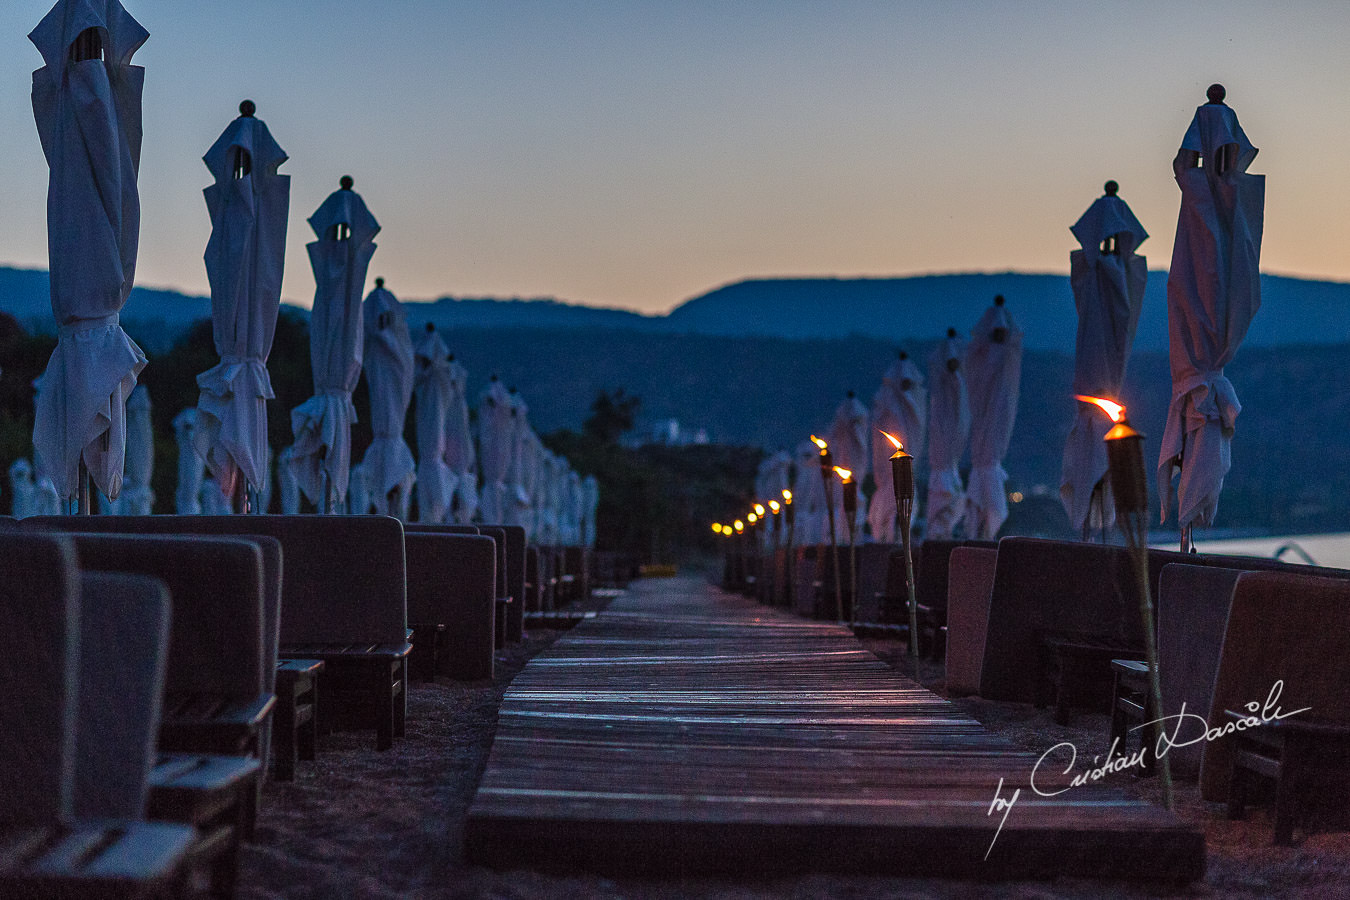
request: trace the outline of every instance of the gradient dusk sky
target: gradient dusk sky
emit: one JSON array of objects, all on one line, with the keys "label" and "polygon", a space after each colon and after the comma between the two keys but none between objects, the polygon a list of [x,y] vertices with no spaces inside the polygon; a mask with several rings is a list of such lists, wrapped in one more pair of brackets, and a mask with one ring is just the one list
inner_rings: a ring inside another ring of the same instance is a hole
[{"label": "gradient dusk sky", "polygon": [[[201,191],[210,181],[200,158],[248,96],[288,154],[293,190],[284,297],[309,306],[314,288],[303,245],[312,238],[305,219],[348,172],[383,227],[371,270],[405,299],[457,296],[541,296],[658,313],[729,280],[770,275],[896,275],[928,272],[1021,270],[1067,272],[1071,225],[1111,177],[1153,237],[1143,247],[1155,269],[1168,264],[1179,198],[1169,164],[1208,83],[1220,80],[1259,154],[1251,171],[1268,175],[1264,270],[1350,281],[1350,3],[831,2],[638,0],[434,2],[319,0],[123,0],[152,36],[134,59],[146,68],[145,141],[140,180],[143,214],[138,284],[207,293],[202,255],[210,229]],[[45,167],[30,107],[31,71],[42,63],[26,36],[51,6],[50,0],[4,0],[0,14],[0,263],[45,267]]]}]

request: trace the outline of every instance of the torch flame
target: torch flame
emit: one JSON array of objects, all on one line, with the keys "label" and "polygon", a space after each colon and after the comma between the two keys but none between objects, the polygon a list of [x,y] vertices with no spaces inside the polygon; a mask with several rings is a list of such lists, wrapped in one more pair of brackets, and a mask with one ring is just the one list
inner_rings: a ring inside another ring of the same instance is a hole
[{"label": "torch flame", "polygon": [[813,435],[810,436],[810,440],[817,445],[823,455],[828,449],[828,442],[825,440]]},{"label": "torch flame", "polygon": [[833,467],[835,473],[839,476],[842,482],[848,484],[851,480],[853,475],[852,471],[838,466]]},{"label": "torch flame", "polygon": [[713,523],[711,527],[714,532],[720,534],[723,530],[723,525],[719,523]]},{"label": "torch flame", "polygon": [[753,507],[754,512],[757,516],[762,518],[765,513],[765,507],[759,503],[755,503]]},{"label": "torch flame", "polygon": [[1125,418],[1126,407],[1108,399],[1092,397],[1083,395],[1074,395],[1077,400],[1097,405],[1100,408],[1108,415],[1112,422],[1117,423],[1121,422]]},{"label": "torch flame", "polygon": [[883,430],[878,431],[890,442],[897,451],[900,451],[904,449],[902,441],[895,436]]},{"label": "torch flame", "polygon": [[783,497],[786,504],[791,505],[793,497],[791,490],[787,489],[783,489],[781,493]]},{"label": "torch flame", "polygon": [[777,500],[771,500],[768,505],[771,512],[775,515],[779,513],[782,507]]},{"label": "torch flame", "polygon": [[734,523],[734,528],[737,533],[743,532],[745,527],[745,523],[741,520],[737,519]]}]

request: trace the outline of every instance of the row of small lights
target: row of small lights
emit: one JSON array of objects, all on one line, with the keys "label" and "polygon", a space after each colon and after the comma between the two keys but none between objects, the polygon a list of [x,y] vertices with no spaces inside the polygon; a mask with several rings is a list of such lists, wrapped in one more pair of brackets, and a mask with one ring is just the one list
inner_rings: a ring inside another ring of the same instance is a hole
[{"label": "row of small lights", "polygon": [[736,519],[732,524],[712,523],[712,530],[716,533],[730,536],[743,533],[748,524],[752,526],[762,519],[766,519],[769,514],[776,516],[792,503],[792,492],[786,488],[782,490],[783,504],[776,500],[770,500],[767,505],[757,502],[752,507],[744,520]]}]

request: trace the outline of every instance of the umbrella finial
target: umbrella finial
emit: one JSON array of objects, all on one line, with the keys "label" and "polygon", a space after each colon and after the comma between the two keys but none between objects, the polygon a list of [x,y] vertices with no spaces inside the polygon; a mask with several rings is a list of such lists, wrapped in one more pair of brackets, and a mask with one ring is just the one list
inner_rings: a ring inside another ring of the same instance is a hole
[{"label": "umbrella finial", "polygon": [[450,353],[447,358],[449,362],[454,362],[456,358],[454,353]]},{"label": "umbrella finial", "polygon": [[432,322],[426,322],[425,329],[428,334],[435,332],[435,324]]},{"label": "umbrella finial", "polygon": [[340,189],[351,191],[354,185],[354,181],[352,177],[348,175],[345,175],[340,178]]},{"label": "umbrella finial", "polygon": [[375,280],[375,285],[377,289],[384,289],[385,279],[382,277],[377,277]]},{"label": "umbrella finial", "polygon": [[1001,307],[1005,304],[1005,299],[1003,295],[999,294],[993,298],[993,304],[997,307]]},{"label": "umbrella finial", "polygon": [[490,381],[495,382],[496,382],[500,379],[496,373],[493,373],[490,378]]},{"label": "umbrella finial", "polygon": [[957,337],[957,330],[953,327],[949,327],[947,331],[947,338],[951,339]]},{"label": "umbrella finial", "polygon": [[1222,84],[1214,83],[1208,87],[1206,94],[1209,103],[1223,105],[1226,97],[1226,90]]},{"label": "umbrella finial", "polygon": [[849,400],[855,399],[856,395],[853,390],[848,390],[846,393],[846,398]]},{"label": "umbrella finial", "polygon": [[898,352],[898,359],[903,361],[908,359],[908,354],[905,350],[901,349]]},{"label": "umbrella finial", "polygon": [[1104,189],[1105,195],[1113,197],[1116,196],[1119,189],[1118,183],[1114,180],[1108,180],[1104,185]]},{"label": "umbrella finial", "polygon": [[256,110],[256,105],[251,99],[244,99],[239,105],[240,117],[254,117]]}]

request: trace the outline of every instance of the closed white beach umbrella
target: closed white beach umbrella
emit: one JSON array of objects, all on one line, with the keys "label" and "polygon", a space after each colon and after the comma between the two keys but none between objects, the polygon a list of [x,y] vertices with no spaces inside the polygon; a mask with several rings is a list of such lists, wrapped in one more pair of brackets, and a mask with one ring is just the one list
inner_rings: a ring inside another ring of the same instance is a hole
[{"label": "closed white beach umbrella", "polygon": [[[907,452],[918,458],[924,453],[927,396],[921,371],[905,351],[900,351],[897,359],[886,372],[873,400],[870,434],[875,488],[868,510],[868,521],[874,541],[889,543],[895,542],[897,512],[890,458],[896,450],[880,431],[888,432],[900,439]],[[918,512],[918,504],[913,504],[915,517]]]},{"label": "closed white beach umbrella", "polygon": [[534,473],[531,488],[531,500],[533,512],[533,539],[536,543],[545,544],[550,542],[545,538],[551,536],[555,523],[549,521],[548,501],[552,468],[549,461],[550,453],[532,431],[531,438]]},{"label": "closed white beach umbrella", "polygon": [[446,419],[446,431],[444,459],[455,477],[454,496],[451,515],[454,521],[466,525],[475,519],[479,504],[475,446],[470,420],[467,388],[468,374],[464,366],[457,362],[453,353],[449,357],[449,365],[451,392]]},{"label": "closed white beach umbrella", "polygon": [[782,490],[791,488],[791,474],[792,458],[785,450],[780,450],[762,460],[758,469],[755,484],[756,499],[766,504],[772,500],[782,501]]},{"label": "closed white beach umbrella", "polygon": [[585,515],[583,527],[583,540],[584,546],[593,548],[596,542],[597,524],[597,516],[599,500],[599,488],[597,479],[592,475],[586,477],[583,483],[583,487],[585,495]]},{"label": "closed white beach umbrella", "polygon": [[9,468],[11,515],[17,518],[29,517],[36,514],[36,484],[34,477],[32,464],[25,458],[19,458]]},{"label": "closed white beach umbrella", "polygon": [[[1118,184],[1108,180],[1104,195],[1096,200],[1070,229],[1082,248],[1071,253],[1071,284],[1078,316],[1073,387],[1076,395],[1119,400],[1147,283],[1147,260],[1134,251],[1149,236],[1123,199],[1117,196]],[[1106,479],[1108,464],[1104,436],[1112,424],[1096,406],[1080,401],[1065,448],[1060,487],[1061,500],[1073,527],[1084,534],[1092,527],[1109,528],[1114,522],[1115,511]]]},{"label": "closed white beach umbrella", "polygon": [[445,461],[446,421],[453,390],[447,347],[432,325],[428,323],[427,330],[414,351],[415,426],[418,455],[416,486],[419,522],[437,524],[445,522],[454,495],[456,478]]},{"label": "closed white beach umbrella", "polygon": [[370,503],[376,514],[393,516],[406,521],[411,500],[416,464],[403,436],[405,422],[414,387],[414,354],[403,305],[384,286],[384,279],[376,278],[376,286],[363,303],[365,344],[363,364],[369,390],[373,440],[363,459]]},{"label": "closed white beach umbrella", "polygon": [[824,491],[820,468],[820,452],[818,446],[810,440],[804,440],[797,446],[795,454],[796,470],[792,488],[794,512],[793,541],[799,545],[816,545],[829,541],[828,525]]},{"label": "closed white beach umbrella", "polygon": [[300,513],[300,489],[295,477],[294,470],[290,463],[292,448],[288,447],[283,449],[278,458],[277,465],[277,477],[281,508],[282,514],[291,515]]},{"label": "closed white beach umbrella", "polygon": [[1260,305],[1259,261],[1263,224],[1265,180],[1246,171],[1257,153],[1243,131],[1233,110],[1225,105],[1222,85],[1209,88],[1209,103],[1198,108],[1173,165],[1182,198],[1168,283],[1168,303],[1172,396],[1160,452],[1158,474],[1165,521],[1172,470],[1179,465],[1178,524],[1184,529],[1212,524],[1224,478],[1231,465],[1231,441],[1241,407],[1234,388],[1223,369],[1233,359]]},{"label": "closed white beach umbrella", "polygon": [[[860,486],[870,466],[870,427],[868,409],[850,390],[845,399],[837,408],[826,436],[834,465],[851,471],[855,482]],[[837,539],[843,541],[848,539],[848,525],[843,510],[843,484],[836,478],[830,489],[835,509],[835,523]],[[867,511],[865,502],[859,502],[853,523],[856,533],[861,533]]]},{"label": "closed white beach umbrella", "polygon": [[186,407],[174,418],[173,424],[178,452],[177,469],[177,481],[175,493],[175,513],[183,515],[201,515],[200,493],[205,471],[205,463],[195,448],[195,430],[198,414],[197,407]]},{"label": "closed white beach umbrella", "polygon": [[509,473],[514,447],[514,405],[506,388],[495,375],[479,398],[478,413],[479,460],[483,484],[479,509],[480,520],[485,523],[501,525],[505,520],[509,497],[506,481]]},{"label": "closed white beach umbrella", "polygon": [[127,402],[127,430],[125,472],[122,492],[118,500],[118,511],[125,515],[149,515],[152,510],[154,495],[151,487],[154,459],[154,438],[151,414],[151,400],[146,385],[140,384],[134,389]]},{"label": "closed white beach umbrella", "polygon": [[531,461],[527,458],[529,451],[529,434],[532,430],[528,423],[528,407],[518,391],[513,387],[508,391],[513,407],[512,413],[513,427],[511,461],[506,479],[508,496],[503,520],[505,524],[523,526],[533,522],[532,498],[526,483],[530,478],[526,470]]},{"label": "closed white beach umbrella", "polygon": [[959,470],[959,464],[968,440],[971,426],[971,415],[965,379],[961,369],[965,354],[964,341],[957,337],[955,329],[949,329],[947,336],[928,357],[929,416],[928,434],[929,481],[928,488],[926,537],[945,539],[953,537],[965,511],[964,491]]},{"label": "closed white beach umbrella", "polygon": [[59,515],[65,512],[62,508],[63,503],[53,480],[47,474],[39,474],[36,480],[34,496],[34,516],[50,516]]},{"label": "closed white beach umbrella", "polygon": [[1008,449],[1015,422],[1019,396],[1024,333],[1016,326],[1000,294],[973,328],[966,355],[965,371],[971,415],[970,447],[971,468],[967,486],[966,530],[975,539],[992,540],[1008,516],[1006,488],[1007,474],[1001,463]]},{"label": "closed white beach umbrella", "polygon": [[254,116],[254,103],[245,100],[240,106],[241,115],[229,124],[203,158],[215,181],[204,192],[213,228],[204,256],[212,298],[213,339],[222,362],[197,377],[200,392],[196,430],[197,450],[228,497],[235,497],[243,485],[258,491],[267,476],[267,400],[275,397],[266,365],[274,338],[281,296],[291,179],[276,170],[288,157],[272,137],[265,123]]},{"label": "closed white beach umbrella", "polygon": [[119,316],[134,283],[140,213],[137,179],[141,149],[143,68],[129,64],[149,33],[115,0],[59,0],[29,36],[47,64],[33,73],[32,105],[49,172],[47,217],[52,308],[58,327],[58,342],[39,385],[33,439],[40,469],[50,477],[61,499],[78,495],[79,465],[82,459],[99,490],[116,499],[122,488],[125,445],[125,404],[147,359],[120,327]]},{"label": "closed white beach umbrella", "polygon": [[290,413],[295,440],[289,462],[301,491],[324,512],[344,502],[351,460],[350,428],[356,417],[351,397],[361,374],[363,354],[363,322],[361,306],[367,269],[377,245],[372,240],[381,229],[359,195],[352,190],[352,178],[343,176],[340,189],[331,194],[308,221],[318,239],[306,246],[317,285],[310,323],[310,349],[315,395]]},{"label": "closed white beach umbrella", "polygon": [[513,481],[520,496],[525,498],[523,503],[517,502],[514,506],[517,520],[507,523],[519,525],[525,529],[527,541],[532,540],[538,522],[537,499],[543,447],[538,437],[527,420],[522,423],[520,437],[517,443],[517,456],[514,465]]}]

